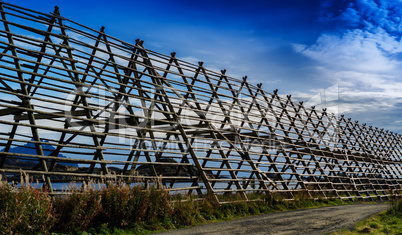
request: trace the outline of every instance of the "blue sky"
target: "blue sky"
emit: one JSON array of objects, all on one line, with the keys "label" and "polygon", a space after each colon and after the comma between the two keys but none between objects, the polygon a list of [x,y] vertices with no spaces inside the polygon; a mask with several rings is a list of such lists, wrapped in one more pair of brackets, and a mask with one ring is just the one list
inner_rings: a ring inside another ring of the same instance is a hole
[{"label": "blue sky", "polygon": [[100,0],[96,1],[56,0],[15,1],[9,0],[7,2],[45,12],[53,11],[53,6],[58,5],[63,16],[95,29],[105,26],[108,34],[133,44],[137,37],[145,41],[145,47],[165,54],[175,51],[179,58],[192,62],[204,61],[206,67],[215,70],[227,69],[227,74],[237,78],[247,75],[253,84],[262,82],[264,89],[270,91],[278,88],[281,95],[292,94],[295,99],[303,100],[309,105],[314,105],[320,108],[328,107],[332,111],[346,116],[364,123],[402,133],[402,46],[401,42],[402,24],[402,2],[390,0],[269,0],[225,1],[215,0],[193,1],[184,0],[112,1]]}]

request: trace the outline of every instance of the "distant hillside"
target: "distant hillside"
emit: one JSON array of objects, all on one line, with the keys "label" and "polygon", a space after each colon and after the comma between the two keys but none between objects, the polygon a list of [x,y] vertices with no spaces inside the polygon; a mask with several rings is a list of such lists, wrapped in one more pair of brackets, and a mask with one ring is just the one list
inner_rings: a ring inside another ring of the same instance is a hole
[{"label": "distant hillside", "polygon": [[[9,152],[11,153],[15,153],[28,154],[36,155],[35,143],[26,143],[24,146],[11,148]],[[26,162],[28,161],[34,163],[38,163],[38,160],[34,158],[24,157],[20,157],[23,159],[15,159],[7,158],[6,163],[8,165],[13,165],[13,163],[22,162]],[[43,142],[42,147],[45,156],[47,156],[51,154],[55,148],[47,141],[40,141]],[[61,161],[60,165],[66,165],[71,166],[78,167],[78,164],[74,163],[62,163]],[[58,157],[63,158],[67,158],[69,157],[62,155],[64,154],[59,154]],[[0,152],[4,152],[4,148],[0,151]]]}]

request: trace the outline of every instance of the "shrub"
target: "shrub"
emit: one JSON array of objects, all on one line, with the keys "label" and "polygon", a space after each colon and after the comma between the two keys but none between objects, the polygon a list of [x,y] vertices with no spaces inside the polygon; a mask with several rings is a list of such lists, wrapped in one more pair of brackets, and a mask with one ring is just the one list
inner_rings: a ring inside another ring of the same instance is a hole
[{"label": "shrub", "polygon": [[387,214],[395,216],[402,217],[402,199],[398,199],[400,200],[395,200],[393,203],[392,209],[391,207],[387,212]]},{"label": "shrub", "polygon": [[103,187],[100,191],[102,210],[98,215],[95,220],[96,222],[95,226],[99,226],[101,224],[106,224],[112,227],[122,228],[123,227],[134,227],[136,224],[144,219],[148,205],[149,199],[149,193],[143,190],[142,186],[136,186],[131,188],[127,185],[120,183],[118,184],[111,184],[107,187]]},{"label": "shrub", "polygon": [[17,225],[20,220],[22,216],[18,211],[18,202],[15,196],[15,194],[14,190],[8,183],[0,181],[0,234],[6,234],[11,233]]},{"label": "shrub", "polygon": [[135,205],[136,206],[136,210],[132,218],[135,223],[139,222],[144,220],[146,213],[149,200],[149,196],[148,192],[145,192],[142,187],[138,186],[132,188],[131,191],[132,197],[133,195],[132,201]]},{"label": "shrub", "polygon": [[[216,203],[215,198],[210,195],[200,201],[194,200],[194,196],[185,196],[178,194],[172,197],[167,190],[159,189],[152,185],[148,185],[146,189],[142,186],[131,187],[121,182],[109,182],[105,188],[103,180],[97,188],[90,187],[95,183],[84,184],[82,189],[71,188],[69,194],[52,198],[46,190],[36,189],[22,179],[20,188],[15,188],[6,182],[2,182],[0,174],[0,234],[23,233],[29,234],[54,232],[71,233],[78,233],[86,230],[82,234],[96,234],[120,233],[119,228],[126,228],[138,233],[143,233],[145,229],[152,230],[177,228],[199,224],[209,220],[224,219],[247,215],[251,215],[276,211],[301,208],[308,206],[322,205],[322,200],[315,201],[309,200],[307,192],[300,192],[296,200],[290,201],[284,200],[280,194],[270,194],[266,195],[256,194],[248,194],[249,202],[243,201],[242,194],[230,193],[223,195],[218,195],[219,200],[229,203],[222,204]],[[394,207],[387,212],[392,214],[392,218],[399,219],[402,213],[402,200],[395,202]],[[366,229],[370,230],[379,226],[372,224]],[[392,223],[397,226],[399,220]],[[326,200],[327,205],[333,203]],[[335,204],[340,203],[334,199]]]},{"label": "shrub", "polygon": [[178,228],[185,226],[190,226],[195,224],[196,222],[197,215],[200,215],[200,212],[196,202],[194,202],[192,198],[188,197],[184,202],[181,197],[177,197],[178,201],[174,203],[174,205],[172,217],[172,223]]},{"label": "shrub", "polygon": [[56,221],[52,204],[51,199],[47,191],[34,188],[28,185],[18,189],[14,188],[5,182],[2,182],[0,177],[0,234],[23,233],[31,234],[38,233],[45,233],[49,231]]},{"label": "shrub", "polygon": [[26,186],[19,189],[16,197],[18,201],[18,211],[22,214],[21,218],[14,231],[14,232],[19,233],[33,234],[36,233],[45,233],[49,231],[56,222],[56,218],[55,216],[51,198],[47,191],[42,190],[34,188],[31,186]]},{"label": "shrub", "polygon": [[149,193],[149,198],[146,211],[145,218],[143,218],[147,221],[148,225],[156,226],[160,225],[161,222],[166,221],[168,217],[169,219],[171,216],[173,211],[171,205],[171,197],[168,191],[161,189],[157,189],[154,187],[152,187],[147,190],[147,193]]},{"label": "shrub", "polygon": [[131,216],[135,210],[135,206],[130,195],[130,191],[129,187],[122,185],[118,185],[111,184],[108,188],[104,188],[100,191],[102,210],[98,215],[95,220],[96,222],[101,224],[105,223],[111,226],[116,227],[124,227],[128,225]]},{"label": "shrub", "polygon": [[214,216],[216,210],[219,206],[218,204],[212,203],[212,199],[210,198],[206,198],[205,200],[201,201],[200,206],[200,212],[201,216],[207,220],[214,220],[216,219],[215,214]]},{"label": "shrub", "polygon": [[96,215],[100,212],[102,208],[99,191],[95,190],[91,188],[87,188],[81,192],[77,190],[73,190],[71,194],[65,197],[55,198],[54,202],[56,214],[58,215],[58,222],[53,231],[69,233],[86,230],[93,221]]}]

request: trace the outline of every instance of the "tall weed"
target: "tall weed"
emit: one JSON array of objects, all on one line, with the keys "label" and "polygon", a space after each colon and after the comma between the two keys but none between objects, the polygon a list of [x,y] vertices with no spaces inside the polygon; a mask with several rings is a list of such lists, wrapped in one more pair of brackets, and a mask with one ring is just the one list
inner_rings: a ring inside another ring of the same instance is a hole
[{"label": "tall weed", "polygon": [[402,217],[402,199],[397,200],[393,201],[392,209],[391,207],[387,212],[388,215],[396,216],[398,217]]},{"label": "tall weed", "polygon": [[124,183],[117,184],[109,184],[108,187],[103,187],[100,191],[102,210],[98,215],[95,220],[96,222],[95,226],[99,226],[101,224],[107,224],[108,226],[120,228],[127,227],[133,227],[138,223],[144,220],[149,202],[149,193],[143,190],[143,187],[137,186],[131,188],[127,185],[122,184]]},{"label": "tall weed", "polygon": [[101,199],[99,191],[92,188],[87,188],[82,191],[77,190],[73,190],[71,194],[67,196],[55,198],[54,203],[56,214],[58,217],[58,222],[52,230],[59,232],[71,233],[72,232],[83,231],[87,229],[101,210],[102,210]]},{"label": "tall weed", "polygon": [[152,187],[146,191],[149,193],[149,198],[148,202],[145,216],[145,220],[146,220],[148,225],[152,227],[157,227],[164,224],[169,224],[167,220],[169,219],[173,212],[171,205],[171,197],[168,191],[162,189],[158,189],[154,187]]},{"label": "tall weed", "polygon": [[18,202],[15,196],[16,193],[12,186],[5,182],[0,181],[0,234],[8,234],[15,229],[19,222],[22,218],[22,214],[19,213],[18,208]]},{"label": "tall weed", "polygon": [[22,187],[18,188],[14,188],[6,182],[1,181],[1,175],[0,177],[0,234],[12,234],[10,233],[23,234],[47,233],[57,221],[54,212],[51,198],[46,190],[41,190],[33,187],[27,183],[21,182]]},{"label": "tall weed", "polygon": [[[167,190],[158,188],[156,183],[146,186],[139,185],[132,187],[122,182],[107,182],[101,181],[96,188],[94,182],[90,182],[81,188],[70,188],[66,195],[51,197],[46,190],[33,188],[27,181],[27,175],[21,179],[21,188],[14,188],[8,183],[0,180],[0,234],[20,233],[29,234],[54,232],[69,233],[77,233],[83,231],[93,232],[119,229],[121,228],[139,231],[179,228],[185,226],[191,226],[213,220],[229,219],[246,215],[250,215],[330,204],[330,201],[316,200],[310,200],[311,196],[306,192],[302,191],[294,195],[296,200],[291,201],[287,200],[280,194],[248,194],[249,201],[244,201],[243,194],[229,193],[225,195],[218,195],[219,200],[229,202],[225,204],[218,204],[210,194],[201,201],[193,196],[185,196],[178,194],[172,197]],[[402,202],[398,200],[392,212],[401,214]]]}]

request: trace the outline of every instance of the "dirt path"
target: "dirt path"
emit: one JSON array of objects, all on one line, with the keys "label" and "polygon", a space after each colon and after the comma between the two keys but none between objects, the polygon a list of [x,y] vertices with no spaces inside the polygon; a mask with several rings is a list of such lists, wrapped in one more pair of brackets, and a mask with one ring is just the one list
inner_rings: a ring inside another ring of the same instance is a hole
[{"label": "dirt path", "polygon": [[190,228],[171,231],[160,233],[163,234],[185,235],[194,234],[244,234],[248,235],[253,234],[321,234],[345,228],[352,228],[355,223],[365,219],[370,216],[386,210],[390,207],[390,204],[382,204],[361,204],[337,206],[325,207],[284,212],[272,213],[263,215],[244,218],[229,221],[213,223]]}]

